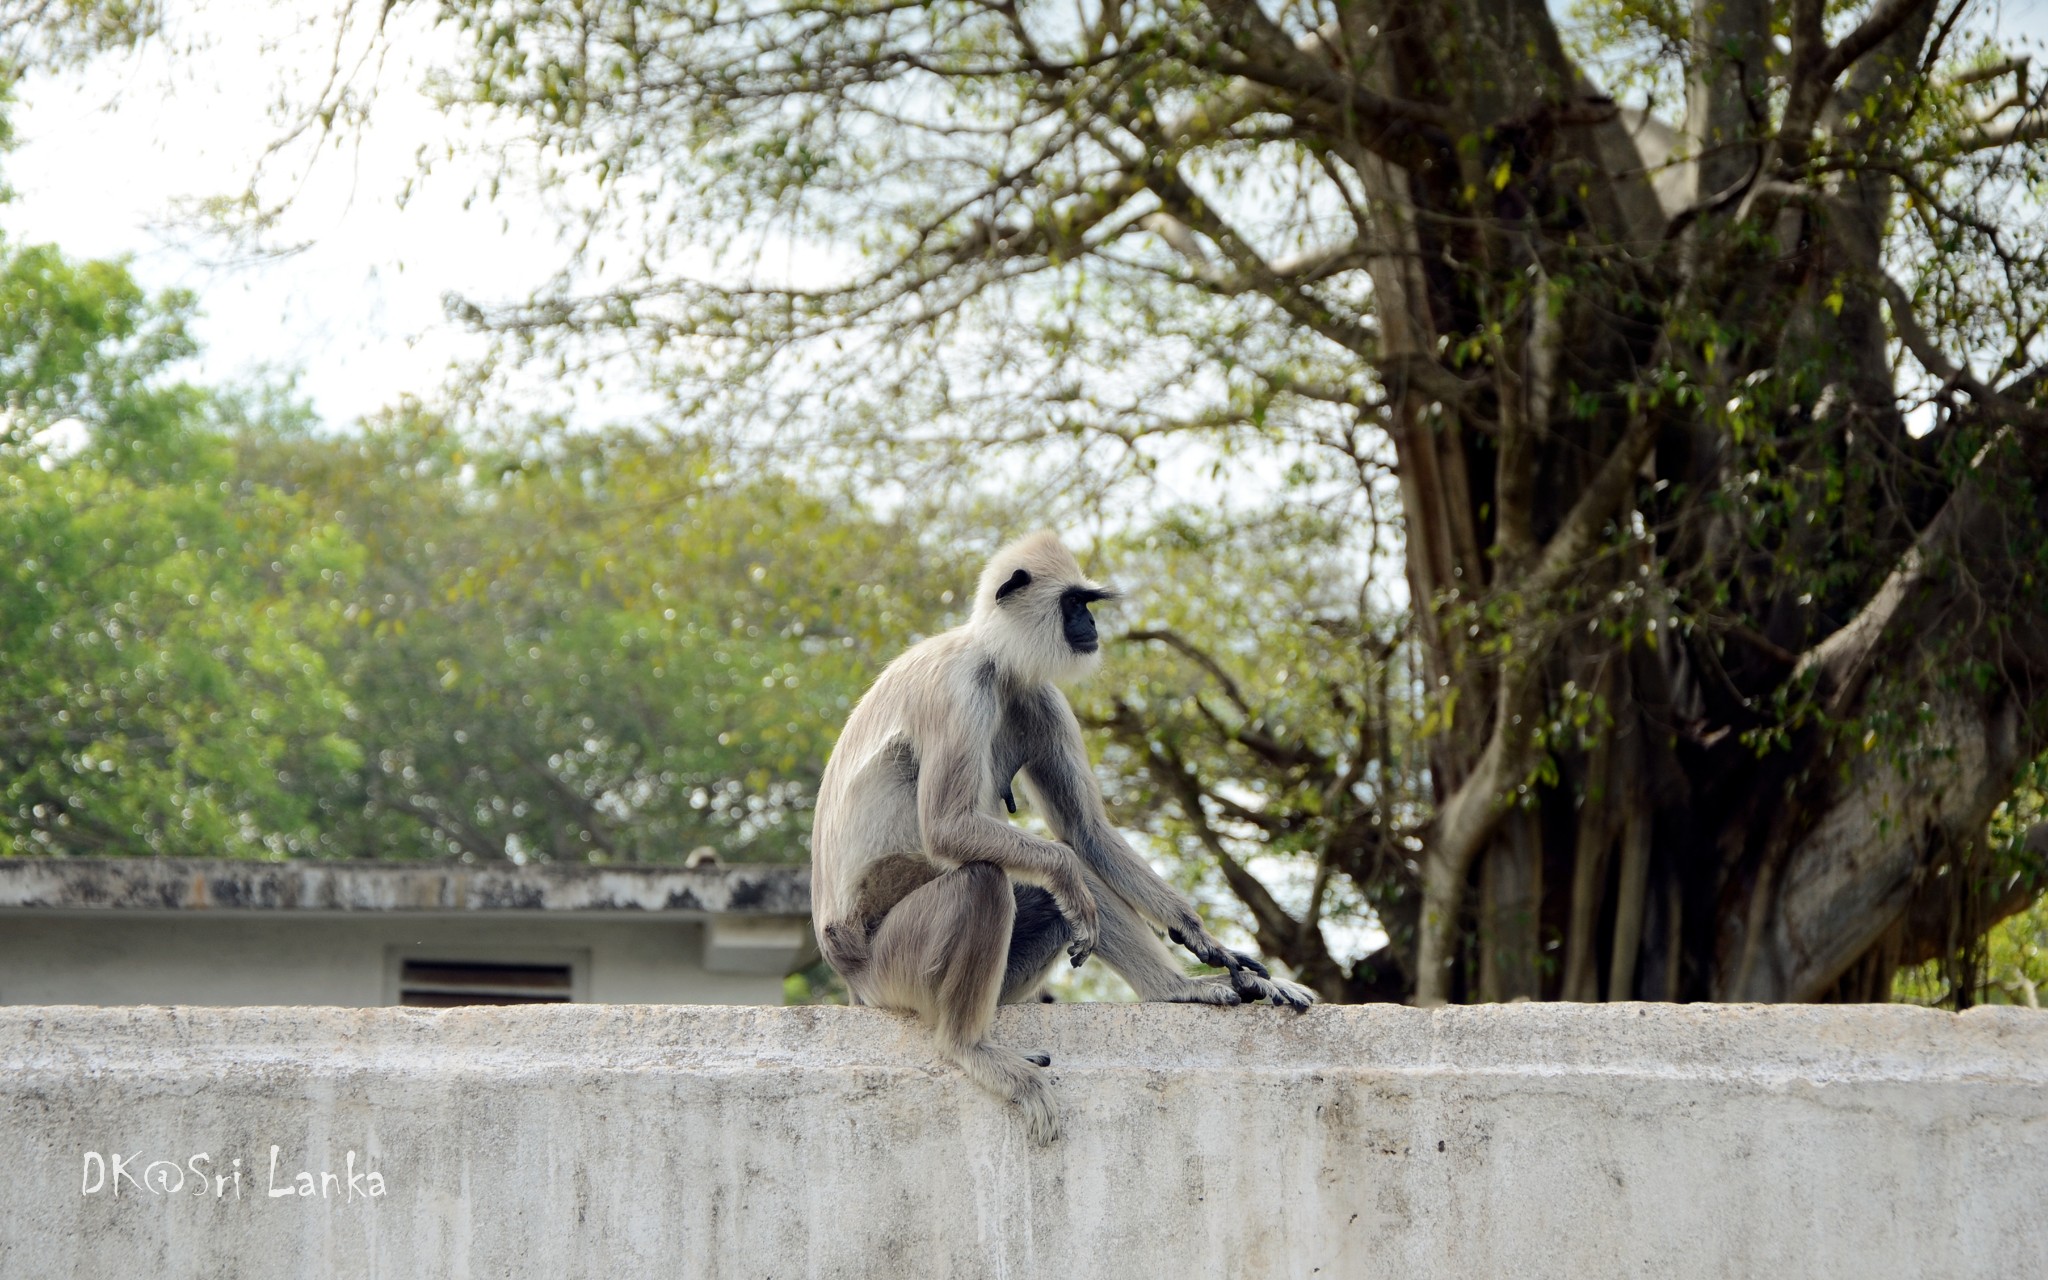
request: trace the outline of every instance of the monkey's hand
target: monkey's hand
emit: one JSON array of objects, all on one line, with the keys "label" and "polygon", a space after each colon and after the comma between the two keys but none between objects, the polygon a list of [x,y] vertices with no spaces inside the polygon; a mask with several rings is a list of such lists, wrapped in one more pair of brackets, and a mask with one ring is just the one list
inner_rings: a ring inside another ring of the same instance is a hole
[{"label": "monkey's hand", "polygon": [[1230,981],[1246,1003],[1264,999],[1276,1006],[1305,1010],[1319,999],[1314,991],[1304,986],[1281,979],[1259,976],[1243,969],[1231,972]]},{"label": "monkey's hand", "polygon": [[1168,930],[1171,940],[1189,950],[1203,963],[1228,970],[1233,973],[1247,969],[1261,977],[1270,977],[1269,971],[1254,957],[1227,949],[1208,933],[1199,920],[1191,916],[1179,926]]},{"label": "monkey's hand", "polygon": [[1095,950],[1098,936],[1098,910],[1092,895],[1078,879],[1066,893],[1056,895],[1055,904],[1066,924],[1071,936],[1067,949],[1073,967],[1079,968]]},{"label": "monkey's hand", "polygon": [[1226,948],[1205,930],[1197,918],[1191,918],[1169,932],[1169,938],[1185,947],[1204,963],[1227,970],[1231,986],[1245,1002],[1268,1000],[1275,1005],[1305,1010],[1317,1000],[1315,993],[1304,986],[1271,977],[1269,970],[1254,957]]}]

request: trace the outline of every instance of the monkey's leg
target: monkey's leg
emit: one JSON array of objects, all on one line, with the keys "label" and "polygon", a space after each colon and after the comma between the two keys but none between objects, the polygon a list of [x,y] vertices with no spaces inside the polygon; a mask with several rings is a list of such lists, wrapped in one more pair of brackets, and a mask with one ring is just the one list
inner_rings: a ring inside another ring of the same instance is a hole
[{"label": "monkey's leg", "polygon": [[[1048,973],[1059,962],[1073,935],[1050,892],[1036,886],[1017,884],[1014,888],[1016,910],[1011,933],[1010,946],[999,1003],[1010,1004],[1031,999],[1038,993]],[[1027,1060],[1041,1067],[1051,1066],[1051,1054],[1041,1051],[1025,1054]]]},{"label": "monkey's leg", "polygon": [[905,897],[886,917],[872,940],[871,978],[862,995],[872,1003],[917,1012],[933,1026],[938,1047],[986,1091],[1018,1104],[1033,1140],[1043,1144],[1058,1136],[1058,1119],[1049,1084],[1026,1057],[986,1039],[1006,973],[1016,903],[1008,875],[990,863],[970,862],[949,871]]},{"label": "monkey's leg", "polygon": [[1272,976],[1265,966],[1254,957],[1225,948],[1203,927],[1198,919],[1191,919],[1186,926],[1168,931],[1174,942],[1184,945],[1203,962],[1227,969],[1227,982],[1246,1002],[1269,1001],[1276,1006],[1290,1007],[1298,1011],[1305,1010],[1318,1001],[1317,993],[1305,986]]},{"label": "monkey's leg", "polygon": [[[1144,999],[1236,1004],[1239,998],[1226,984],[1187,978],[1144,920],[1099,881],[1090,883],[1090,890],[1110,900],[1110,908],[1122,916],[1114,927],[1114,943],[1109,943],[1112,925],[1102,925],[1104,943],[1098,954],[1128,980]],[[1031,997],[1059,958],[1070,934],[1049,893],[1039,888],[1021,885],[1016,888],[1017,908],[1012,930],[1009,955],[1000,1002],[1014,1003]]]},{"label": "monkey's leg", "polygon": [[1141,1000],[1236,1005],[1242,998],[1226,983],[1189,977],[1143,916],[1090,869],[1087,874],[1088,886],[1096,898],[1100,924],[1096,954],[1130,984]]},{"label": "monkey's leg", "polygon": [[[1264,1000],[1303,1009],[1315,1000],[1312,992],[1282,980],[1239,970],[1226,977],[1193,978],[1185,974],[1178,957],[1163,944],[1142,914],[1090,870],[1086,885],[1097,900],[1100,928],[1097,954],[1129,982],[1142,1000],[1232,1005]],[[1006,1004],[1026,999],[1036,990],[1061,953],[1069,935],[1049,894],[1033,886],[1018,886],[1017,906],[1001,999]]]},{"label": "monkey's leg", "polygon": [[1071,938],[1071,931],[1049,892],[1036,886],[1019,884],[1014,887],[1015,909],[1007,960],[999,1003],[1015,1003],[1032,997],[1061,956]]}]

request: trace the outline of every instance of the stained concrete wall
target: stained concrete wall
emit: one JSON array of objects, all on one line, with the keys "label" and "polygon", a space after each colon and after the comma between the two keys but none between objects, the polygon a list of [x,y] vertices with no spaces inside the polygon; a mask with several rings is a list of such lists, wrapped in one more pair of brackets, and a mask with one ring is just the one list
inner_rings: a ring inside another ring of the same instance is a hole
[{"label": "stained concrete wall", "polygon": [[[715,972],[707,963],[707,931],[733,924],[596,914],[399,912],[371,913],[39,911],[0,914],[0,1004],[384,1005],[397,1003],[397,961],[406,957],[570,964],[578,1000],[614,1003],[779,1003],[783,997],[782,967],[798,953],[793,944],[776,951],[777,971],[764,973]],[[804,925],[770,921],[792,935]]]},{"label": "stained concrete wall", "polygon": [[400,965],[405,958],[570,965],[574,1000],[607,1003],[781,1003],[783,975],[812,961],[808,867],[735,865],[597,867],[151,858],[0,858],[0,1004],[380,1005],[398,1002]]},{"label": "stained concrete wall", "polygon": [[969,1087],[904,1020],[873,1010],[574,1006],[451,1010],[0,1009],[0,1277],[434,1276],[978,1277],[1977,1276],[2048,1276],[2048,1018],[2032,1011],[1524,1005],[1456,1010],[1041,1006],[1004,1011],[998,1038],[1049,1052],[1068,1132],[1053,1148],[1030,1147],[1011,1110]]}]

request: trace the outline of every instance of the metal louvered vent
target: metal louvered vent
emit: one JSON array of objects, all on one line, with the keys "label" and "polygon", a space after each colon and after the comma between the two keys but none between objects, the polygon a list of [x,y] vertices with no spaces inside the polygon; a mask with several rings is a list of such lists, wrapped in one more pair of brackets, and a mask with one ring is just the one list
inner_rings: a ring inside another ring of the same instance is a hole
[{"label": "metal louvered vent", "polygon": [[571,1002],[571,966],[463,961],[405,960],[402,966],[399,1004],[422,1008]]}]

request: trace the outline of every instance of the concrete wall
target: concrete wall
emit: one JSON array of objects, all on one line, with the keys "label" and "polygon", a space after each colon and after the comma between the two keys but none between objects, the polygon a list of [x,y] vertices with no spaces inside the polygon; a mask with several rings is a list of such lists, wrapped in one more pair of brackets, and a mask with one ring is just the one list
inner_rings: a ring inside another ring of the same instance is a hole
[{"label": "concrete wall", "polygon": [[715,916],[751,914],[803,917],[809,913],[808,867],[748,864],[698,866],[486,865],[401,862],[254,861],[242,859],[25,857],[0,859],[0,910],[28,909],[373,911],[599,911],[688,912]]},{"label": "concrete wall", "polygon": [[[570,963],[574,969],[575,999],[615,1003],[781,1003],[782,973],[710,972],[705,966],[708,931],[731,932],[753,922],[691,922],[610,914],[370,912],[347,914],[199,911],[149,913],[126,911],[41,911],[0,914],[0,1005],[151,1004],[372,1006],[396,1002],[393,957]],[[772,919],[759,927],[788,931],[794,927]]]},{"label": "concrete wall", "polygon": [[[1054,1148],[1031,1148],[1011,1110],[972,1089],[900,1018],[870,1010],[553,1007],[453,1010],[0,1009],[0,1277],[293,1277],[1126,1277],[2008,1277],[2048,1275],[2048,1017],[2010,1008],[1955,1015],[1889,1007],[1513,1006],[1435,1011],[1321,1008],[1299,1018],[1277,1010],[1097,1005],[1007,1009],[998,1038],[1051,1053],[1068,1132]],[[125,1181],[87,1194],[93,1160],[187,1165],[203,1151],[207,1173],[242,1172],[240,1197],[224,1182],[159,1194]],[[273,1146],[280,1187],[304,1170],[312,1196],[270,1195]]]}]

